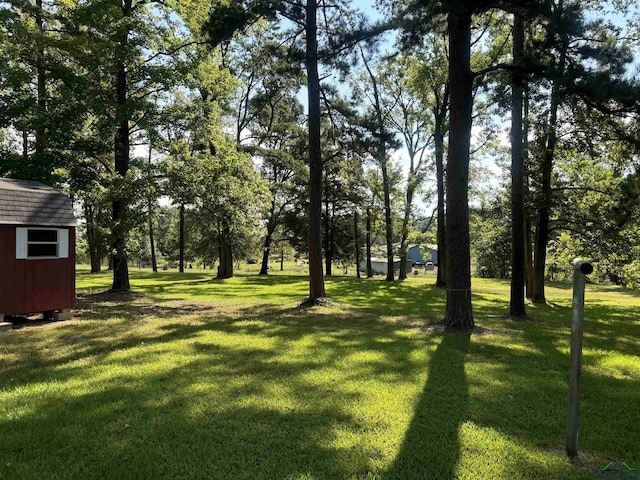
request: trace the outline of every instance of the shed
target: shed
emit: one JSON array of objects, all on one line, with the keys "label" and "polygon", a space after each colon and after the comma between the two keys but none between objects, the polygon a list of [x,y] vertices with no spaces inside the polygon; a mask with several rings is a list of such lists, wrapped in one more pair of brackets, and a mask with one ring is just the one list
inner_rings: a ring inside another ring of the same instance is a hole
[{"label": "shed", "polygon": [[438,264],[438,252],[437,245],[430,244],[426,246],[425,253],[427,254],[423,257],[421,246],[419,245],[410,245],[407,250],[407,258],[410,258],[414,264],[423,265],[430,262],[437,266]]},{"label": "shed", "polygon": [[0,179],[0,321],[7,315],[19,315],[42,312],[46,315],[53,313],[56,318],[68,318],[75,303],[75,229],[76,223],[71,200],[59,191],[38,182],[8,179]]},{"label": "shed", "polygon": [[[388,270],[388,264],[386,258],[380,258],[372,257],[371,262],[372,270],[374,274],[386,275]],[[399,271],[400,267],[400,259],[394,259],[394,271]],[[366,272],[366,259],[361,262],[359,267],[361,272]],[[408,272],[411,270],[413,263],[410,259],[407,259],[406,267]]]}]

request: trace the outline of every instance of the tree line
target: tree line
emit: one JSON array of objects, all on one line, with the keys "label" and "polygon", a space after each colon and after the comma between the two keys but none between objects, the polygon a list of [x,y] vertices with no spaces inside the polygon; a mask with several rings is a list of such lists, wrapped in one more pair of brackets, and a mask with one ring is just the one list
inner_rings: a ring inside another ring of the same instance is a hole
[{"label": "tree line", "polygon": [[[0,174],[58,185],[68,191],[82,210],[84,250],[95,272],[108,257],[115,291],[130,290],[128,269],[131,259],[144,257],[157,270],[157,255],[176,260],[181,270],[191,261],[209,265],[217,261],[219,278],[233,276],[235,258],[261,261],[261,274],[267,274],[270,255],[276,244],[309,259],[309,304],[325,303],[324,275],[331,275],[335,262],[363,261],[370,277],[374,244],[382,244],[388,264],[386,280],[395,281],[394,256],[401,257],[399,279],[407,278],[405,257],[411,242],[437,243],[439,255],[437,285],[447,289],[446,326],[473,329],[471,294],[472,259],[478,274],[511,277],[511,316],[526,317],[525,298],[544,303],[546,278],[563,273],[551,260],[579,254],[597,258],[600,278],[617,283],[637,284],[637,245],[639,89],[633,71],[639,36],[636,8],[623,2],[529,1],[442,1],[384,0],[373,20],[347,2],[262,1],[202,2],[9,0],[0,4],[0,55],[5,67],[0,74]],[[474,191],[488,158],[498,162],[507,174],[490,180],[492,193]]]}]

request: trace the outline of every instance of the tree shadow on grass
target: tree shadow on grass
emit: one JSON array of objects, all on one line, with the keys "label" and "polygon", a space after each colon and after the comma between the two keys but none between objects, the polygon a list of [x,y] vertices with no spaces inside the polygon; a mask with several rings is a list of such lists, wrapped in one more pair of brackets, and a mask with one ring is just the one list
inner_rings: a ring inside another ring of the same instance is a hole
[{"label": "tree shadow on grass", "polygon": [[[359,422],[334,402],[336,395],[348,404],[360,400],[357,394],[344,391],[339,385],[317,387],[305,380],[305,375],[313,365],[303,363],[288,366],[288,384],[282,388],[292,405],[270,405],[268,391],[274,388],[283,375],[280,366],[270,362],[271,352],[255,352],[226,348],[218,348],[214,351],[200,351],[197,359],[175,368],[155,372],[144,369],[137,374],[129,372],[119,381],[87,380],[80,392],[71,392],[67,395],[46,394],[33,400],[30,405],[10,419],[0,419],[0,478],[24,479],[37,478],[65,478],[250,479],[301,478],[312,473],[322,478],[347,478],[353,461],[358,461],[357,454],[331,444],[335,428],[358,432]],[[142,368],[152,353],[141,353],[140,365]],[[43,464],[42,458],[52,459],[50,465]]]},{"label": "tree shadow on grass", "polygon": [[[202,479],[351,478],[369,470],[371,459],[382,456],[379,446],[360,441],[355,446],[335,441],[367,434],[369,426],[351,407],[363,401],[364,392],[353,388],[354,383],[384,376],[385,381],[403,385],[417,369],[411,354],[425,347],[424,340],[397,332],[397,326],[369,318],[348,325],[342,317],[323,314],[321,323],[303,316],[280,314],[264,319],[232,315],[199,318],[191,322],[176,318],[161,325],[150,338],[148,331],[127,320],[107,322],[122,336],[101,328],[90,333],[81,330],[103,325],[98,322],[68,324],[57,340],[78,343],[83,349],[51,360],[40,354],[35,378],[28,379],[23,365],[24,383],[41,384],[42,394],[19,393],[6,404],[11,416],[0,420],[0,478],[24,479],[41,477],[45,471],[48,478],[143,478]],[[363,352],[372,353],[371,360],[352,363],[352,368],[341,369],[343,360]],[[316,376],[328,370],[345,381],[318,381]],[[298,339],[305,343],[298,356],[288,354]],[[239,340],[226,345],[220,343],[229,337]],[[82,357],[82,363],[70,365],[71,360]],[[38,349],[29,348],[24,353],[24,358]],[[56,347],[48,338],[49,352]],[[258,344],[244,341],[259,338]],[[100,308],[117,308],[103,303]],[[119,307],[130,310],[131,303]],[[159,362],[169,356],[171,362]]]},{"label": "tree shadow on grass", "polygon": [[467,380],[465,374],[465,358],[470,342],[470,333],[446,333],[438,346],[430,361],[427,381],[421,396],[417,403],[414,415],[399,452],[392,465],[382,477],[386,480],[427,479],[441,480],[454,478],[456,466],[460,455],[459,427],[467,418],[469,396]]}]

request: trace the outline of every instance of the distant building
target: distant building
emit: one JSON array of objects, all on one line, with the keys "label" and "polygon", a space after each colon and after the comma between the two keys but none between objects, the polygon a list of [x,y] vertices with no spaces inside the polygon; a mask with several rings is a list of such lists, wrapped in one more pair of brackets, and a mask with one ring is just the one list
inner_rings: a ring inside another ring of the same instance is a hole
[{"label": "distant building", "polygon": [[410,245],[407,250],[407,259],[412,261],[414,265],[423,265],[430,262],[437,266],[438,264],[438,252],[437,245],[430,244],[424,249],[428,252],[424,257],[420,245]]},{"label": "distant building", "polygon": [[[371,261],[372,270],[374,274],[387,275],[388,267],[386,258],[375,257],[374,259],[372,256]],[[394,259],[394,271],[399,273],[400,267],[400,259]],[[360,263],[359,270],[362,272],[366,272],[366,258]],[[407,257],[407,272],[409,272],[414,262]]]}]

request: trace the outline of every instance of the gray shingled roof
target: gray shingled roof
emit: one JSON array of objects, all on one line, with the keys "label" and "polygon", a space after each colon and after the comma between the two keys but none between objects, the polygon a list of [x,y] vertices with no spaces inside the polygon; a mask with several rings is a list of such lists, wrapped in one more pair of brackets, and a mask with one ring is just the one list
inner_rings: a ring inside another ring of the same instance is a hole
[{"label": "gray shingled roof", "polygon": [[60,192],[39,182],[0,178],[0,224],[44,226],[76,226],[76,222],[71,201],[67,196]]}]

